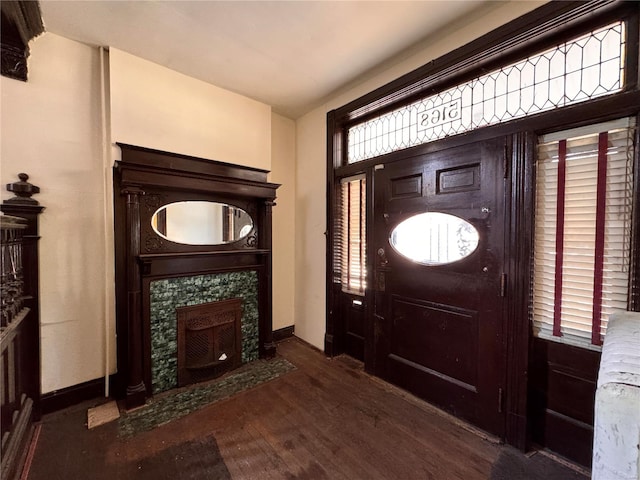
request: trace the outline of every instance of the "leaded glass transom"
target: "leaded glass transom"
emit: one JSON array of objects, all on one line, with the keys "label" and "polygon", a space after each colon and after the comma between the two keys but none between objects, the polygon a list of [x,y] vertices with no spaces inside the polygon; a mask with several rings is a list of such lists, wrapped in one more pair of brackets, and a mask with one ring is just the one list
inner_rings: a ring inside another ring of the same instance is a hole
[{"label": "leaded glass transom", "polygon": [[349,128],[348,133],[348,163],[353,163],[377,156],[490,125],[585,101],[619,91],[623,88],[625,47],[624,22],[617,22],[575,39],[432,96],[423,99]]}]

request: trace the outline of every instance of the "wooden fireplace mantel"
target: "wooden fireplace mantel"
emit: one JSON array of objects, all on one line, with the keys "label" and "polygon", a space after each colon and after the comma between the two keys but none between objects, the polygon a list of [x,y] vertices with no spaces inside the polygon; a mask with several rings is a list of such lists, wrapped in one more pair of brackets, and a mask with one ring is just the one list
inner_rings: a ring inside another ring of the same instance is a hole
[{"label": "wooden fireplace mantel", "polygon": [[[114,198],[116,277],[116,323],[118,350],[118,372],[114,379],[114,390],[119,397],[126,397],[128,409],[141,405],[151,393],[150,380],[149,285],[152,280],[212,273],[252,270],[258,272],[259,354],[261,358],[273,356],[276,351],[272,336],[272,209],[279,185],[267,182],[268,171],[118,143],[123,156],[114,165]],[[158,234],[152,226],[152,216],[162,206],[183,201],[210,201],[231,205],[246,211],[253,220],[253,227],[248,235],[237,241],[215,245],[188,245],[174,242]]]}]

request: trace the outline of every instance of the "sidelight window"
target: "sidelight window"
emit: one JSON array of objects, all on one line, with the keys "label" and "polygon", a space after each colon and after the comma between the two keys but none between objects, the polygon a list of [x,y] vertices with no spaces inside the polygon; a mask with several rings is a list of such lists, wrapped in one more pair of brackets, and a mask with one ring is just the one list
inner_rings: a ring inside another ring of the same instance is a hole
[{"label": "sidelight window", "polygon": [[617,121],[551,134],[540,137],[537,152],[533,296],[533,317],[535,334],[541,337],[581,346],[600,346],[606,333],[607,319],[614,310],[626,310],[628,302],[632,202],[633,198],[633,145],[634,119],[623,119]]},{"label": "sidelight window", "polygon": [[364,295],[366,287],[366,266],[365,262],[366,236],[366,180],[364,174],[353,177],[342,179],[339,186],[338,199],[339,211],[336,216],[337,221],[334,245],[334,271],[336,275],[335,281],[341,283],[343,292]]}]

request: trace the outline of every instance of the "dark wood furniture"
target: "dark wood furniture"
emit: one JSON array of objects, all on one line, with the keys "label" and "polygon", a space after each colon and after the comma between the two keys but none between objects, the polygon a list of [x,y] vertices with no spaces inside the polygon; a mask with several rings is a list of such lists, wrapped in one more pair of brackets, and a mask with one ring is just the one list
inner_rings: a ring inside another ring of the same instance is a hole
[{"label": "dark wood furniture", "polygon": [[26,174],[20,174],[20,181],[6,186],[8,190],[14,192],[17,196],[4,202],[0,208],[5,215],[0,217],[2,238],[1,247],[2,264],[1,297],[2,306],[0,332],[1,419],[2,453],[0,477],[4,479],[19,478],[25,455],[33,430],[33,423],[40,419],[40,343],[39,320],[38,265],[38,216],[44,208],[31,198],[39,189],[28,183]]},{"label": "dark wood furniture", "polygon": [[[267,182],[267,171],[118,143],[122,151],[122,159],[114,166],[114,199],[116,266],[116,320],[118,356],[118,372],[113,386],[117,396],[126,397],[128,409],[143,404],[147,396],[151,395],[151,344],[149,304],[150,284],[152,280],[254,269],[258,275],[259,351],[260,358],[275,355],[275,345],[272,338],[271,213],[278,185]],[[164,205],[185,201],[207,201],[224,203],[236,206],[250,214],[253,220],[253,228],[250,234],[239,241],[213,245],[190,245],[173,242],[155,232],[151,217]]]},{"label": "dark wood furniture", "polygon": [[3,0],[0,4],[1,16],[1,74],[10,78],[27,82],[27,62],[30,51],[28,41],[44,32],[44,27],[38,1],[31,1]]}]

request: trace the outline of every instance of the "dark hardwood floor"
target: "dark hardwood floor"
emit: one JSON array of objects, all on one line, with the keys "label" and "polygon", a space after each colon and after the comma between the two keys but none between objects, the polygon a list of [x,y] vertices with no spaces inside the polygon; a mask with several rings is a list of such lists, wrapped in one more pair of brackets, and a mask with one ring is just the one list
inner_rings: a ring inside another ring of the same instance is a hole
[{"label": "dark hardwood floor", "polygon": [[86,404],[44,417],[27,478],[31,480],[120,479],[429,479],[555,480],[588,479],[584,475],[540,453],[529,457],[500,444],[425,403],[363,372],[360,363],[346,356],[329,359],[294,337],[278,344],[278,353],[297,367],[294,371],[149,431],[129,437],[120,437],[117,421],[90,430],[86,429]]}]

